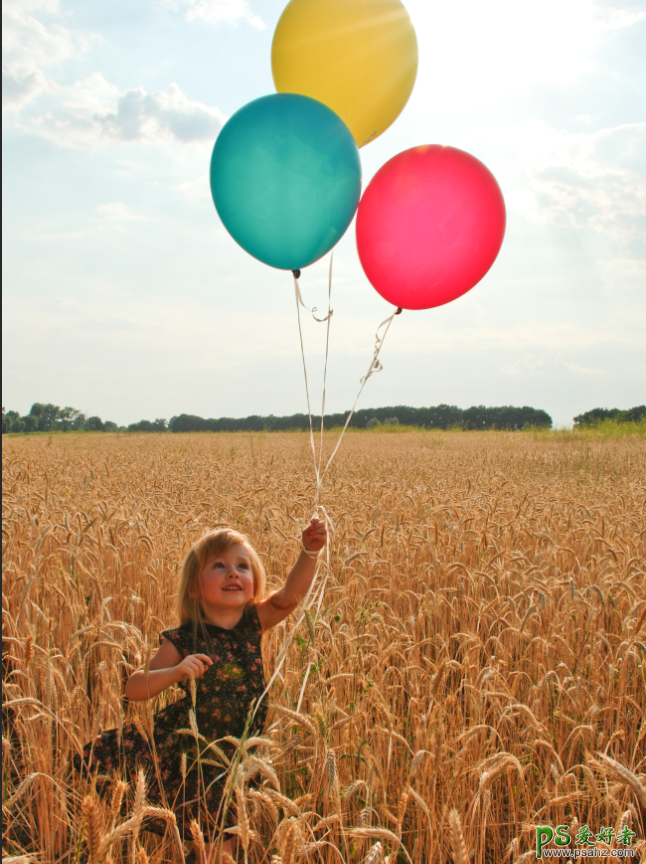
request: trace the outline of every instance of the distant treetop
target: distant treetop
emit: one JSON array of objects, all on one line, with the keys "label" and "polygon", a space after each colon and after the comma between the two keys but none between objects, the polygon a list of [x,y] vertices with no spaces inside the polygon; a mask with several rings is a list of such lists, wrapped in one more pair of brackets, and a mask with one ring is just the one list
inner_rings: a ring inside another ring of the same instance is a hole
[{"label": "distant treetop", "polygon": [[103,421],[97,416],[87,418],[82,412],[69,406],[62,408],[51,403],[40,403],[36,402],[32,406],[28,415],[22,416],[16,411],[6,411],[3,407],[2,422],[2,433],[35,432],[71,431],[118,431],[118,425],[111,421]]},{"label": "distant treetop", "polygon": [[581,427],[598,425],[606,420],[613,420],[616,422],[624,423],[628,422],[639,423],[646,420],[646,405],[640,405],[627,410],[598,408],[593,409],[577,416],[573,418],[575,426]]}]

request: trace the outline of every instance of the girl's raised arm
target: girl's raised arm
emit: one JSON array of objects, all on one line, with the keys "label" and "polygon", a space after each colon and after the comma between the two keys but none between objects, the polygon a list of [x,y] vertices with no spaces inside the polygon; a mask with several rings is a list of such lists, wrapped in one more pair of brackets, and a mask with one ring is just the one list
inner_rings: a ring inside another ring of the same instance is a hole
[{"label": "girl's raised arm", "polygon": [[324,521],[313,518],[308,527],[302,532],[302,540],[303,550],[289,574],[283,588],[273,593],[267,598],[256,605],[256,609],[263,632],[278,624],[290,614],[307,593],[310,587],[315,574],[318,554],[325,546],[327,539],[327,529]]}]

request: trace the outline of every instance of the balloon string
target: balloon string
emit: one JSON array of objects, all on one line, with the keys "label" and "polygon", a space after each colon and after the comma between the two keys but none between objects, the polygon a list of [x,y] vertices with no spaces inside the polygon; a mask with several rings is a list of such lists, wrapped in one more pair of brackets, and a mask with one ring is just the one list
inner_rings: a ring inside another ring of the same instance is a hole
[{"label": "balloon string", "polygon": [[[310,310],[303,301],[299,286],[300,270],[293,271],[297,316],[308,411],[310,435],[310,445],[312,450],[316,480],[315,505],[314,515],[321,510],[332,532],[334,531],[334,526],[324,506],[320,505],[320,467],[322,460],[322,453],[327,366],[329,347],[330,320],[334,311],[330,307],[333,264],[333,252],[330,259],[328,286],[328,315],[320,320],[314,314],[317,310],[315,306]],[[300,313],[300,306],[306,309],[318,323],[327,322],[326,345],[321,419],[320,448],[318,463],[315,449],[309,390]],[[254,718],[262,701],[269,692],[285,661],[287,653],[299,626],[313,605],[310,601],[315,589],[320,563],[320,558],[317,563],[313,579],[303,601],[300,612],[294,625],[288,633],[282,648],[275,661],[275,669],[263,692],[255,704],[252,718]],[[319,592],[316,614],[318,617],[330,569],[329,550],[329,534],[326,546],[326,575]]]},{"label": "balloon string", "polygon": [[[402,308],[398,307],[394,313],[386,319],[379,325],[375,334],[375,343],[374,352],[367,373],[360,380],[361,385],[354,403],[343,428],[336,445],[322,473],[318,482],[321,483],[326,474],[335,455],[338,450],[346,430],[355,411],[358,402],[365,385],[369,378],[374,374],[383,370],[383,366],[379,360],[379,355],[389,329],[395,316],[401,314]],[[379,332],[385,325],[385,330],[380,337]]]},{"label": "balloon string", "polygon": [[[298,281],[299,276],[295,275],[301,271],[293,271],[294,277],[297,306],[299,304],[309,312],[310,312],[315,321],[319,323],[329,322],[330,317],[333,315],[333,310],[328,307],[328,315],[324,318],[318,318],[314,313],[318,311],[316,306],[310,310],[305,304],[303,300]],[[330,279],[329,294],[331,290],[332,255],[331,257],[330,264]]]},{"label": "balloon string", "polygon": [[[329,350],[330,319],[333,314],[331,307],[331,294],[333,263],[333,252],[330,259],[328,286],[328,315],[324,318],[317,318],[314,314],[317,310],[317,306],[310,309],[304,304],[299,284],[300,270],[293,270],[298,324],[307,402],[310,433],[310,444],[313,456],[316,483],[314,509],[314,516],[321,508],[334,531],[332,523],[320,502],[320,491],[323,480],[338,450],[367,380],[374,374],[383,370],[379,357],[385,338],[395,316],[399,315],[403,310],[399,307],[379,325],[375,334],[375,345],[372,358],[367,372],[360,380],[361,386],[335,447],[326,464],[325,468],[321,474],[326,388],[326,380]],[[320,323],[327,322],[325,363],[324,368],[320,437],[318,463],[314,440],[309,391],[300,314],[300,305],[310,312],[315,320]],[[385,327],[384,333],[380,336],[380,330]]]},{"label": "balloon string", "polygon": [[[298,282],[300,271],[293,271],[295,288],[298,324],[306,391],[310,432],[310,443],[313,456],[316,484],[314,506],[314,516],[318,516],[318,510],[322,511],[330,530],[334,533],[334,525],[324,506],[320,503],[320,493],[323,480],[336,454],[353,415],[364,387],[370,377],[383,369],[379,356],[387,333],[395,316],[401,314],[403,308],[399,307],[379,325],[375,334],[375,346],[368,370],[360,380],[360,388],[333,451],[326,464],[325,469],[321,472],[322,459],[327,367],[329,352],[330,319],[333,313],[331,307],[331,297],[333,253],[330,260],[328,287],[328,315],[322,320],[313,315],[316,307],[310,310],[315,320],[321,323],[327,321],[326,346],[321,417],[320,441],[318,463],[314,441],[308,382],[304,352],[300,314],[300,305],[307,309],[302,299]],[[329,552],[329,534],[326,546],[326,573],[319,592],[316,616],[319,614],[330,569]],[[318,562],[313,581],[303,604],[304,613],[310,608],[308,600],[315,583],[319,567]],[[385,327],[384,333],[380,335],[380,331]],[[299,617],[298,624],[303,618]]]},{"label": "balloon string", "polygon": [[325,411],[326,389],[326,382],[329,348],[330,320],[333,313],[331,306],[331,295],[333,264],[333,252],[331,252],[328,279],[328,314],[327,318],[322,320],[327,321],[326,336],[326,347],[324,368],[320,434],[319,457],[318,466],[316,470],[317,478],[317,485],[315,501],[315,512],[319,505],[321,479],[320,472],[322,462],[323,448],[324,416]]},{"label": "balloon string", "polygon": [[[327,472],[340,445],[366,383],[371,376],[384,368],[378,358],[393,318],[403,311],[399,308],[378,326],[375,336],[375,346],[367,373],[360,380],[361,386],[335,447],[321,475],[326,383],[327,365],[329,349],[330,320],[333,313],[330,307],[331,300],[332,270],[333,259],[331,255],[329,272],[328,293],[328,315],[321,320],[312,314],[317,311],[315,306],[311,311],[303,302],[298,281],[300,275],[299,271],[293,271],[298,324],[308,410],[310,434],[310,445],[313,453],[316,481],[315,504],[315,514],[321,510],[330,529],[334,533],[334,525],[325,508],[320,502],[320,491],[323,478]],[[320,448],[318,462],[315,449],[308,380],[304,350],[300,312],[300,306],[308,310],[319,323],[327,322],[326,347],[321,418]],[[316,603],[316,618],[320,614],[320,610],[330,572],[329,534],[326,544],[326,572],[318,593],[318,598],[312,598],[316,584],[321,559],[317,563],[313,579],[303,601],[300,612],[294,625],[287,634],[281,650],[275,660],[275,669],[261,695],[255,703],[252,719],[256,716],[259,707],[280,672],[295,634],[311,607]],[[380,331],[385,327],[384,333],[380,336]]]},{"label": "balloon string", "polygon": [[[320,484],[320,479],[317,462],[313,431],[313,422],[311,412],[307,371],[304,350],[300,311],[300,305],[307,309],[302,299],[298,279],[300,275],[300,271],[293,271],[299,335],[305,384],[309,422],[310,442],[312,453],[316,478],[316,490],[315,501],[318,501]],[[329,324],[330,314],[328,313],[327,320],[329,333]]]}]

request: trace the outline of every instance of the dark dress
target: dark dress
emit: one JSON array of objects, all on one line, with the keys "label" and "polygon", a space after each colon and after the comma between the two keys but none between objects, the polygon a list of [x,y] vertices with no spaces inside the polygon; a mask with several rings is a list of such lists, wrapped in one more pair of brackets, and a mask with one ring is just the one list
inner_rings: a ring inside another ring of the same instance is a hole
[{"label": "dark dress", "polygon": [[[113,772],[119,772],[129,781],[135,781],[140,767],[146,772],[148,801],[153,805],[170,807],[175,813],[180,834],[186,839],[191,839],[189,827],[192,819],[197,819],[207,837],[219,816],[226,771],[216,753],[204,751],[209,743],[228,735],[239,738],[243,735],[250,703],[259,699],[265,688],[261,651],[261,627],[255,607],[251,605],[234,628],[226,629],[210,624],[186,624],[160,634],[160,644],[165,637],[174,644],[184,659],[188,654],[204,653],[214,662],[196,682],[195,718],[200,736],[200,762],[198,766],[195,736],[191,732],[190,712],[192,705],[190,682],[180,685],[187,695],[154,715],[154,749],[134,724],[124,725],[120,742],[117,729],[107,730],[83,748],[83,756],[76,755],[73,760],[77,770],[97,774],[97,789],[103,794],[109,794]],[[267,712],[266,698],[260,704],[247,734],[248,738],[262,734]],[[166,823],[163,819],[147,819],[141,827],[156,834],[165,833]],[[235,752],[235,745],[221,741],[216,744],[230,759]],[[182,776],[182,753],[186,754],[186,780]],[[225,824],[233,825],[229,814]]]}]

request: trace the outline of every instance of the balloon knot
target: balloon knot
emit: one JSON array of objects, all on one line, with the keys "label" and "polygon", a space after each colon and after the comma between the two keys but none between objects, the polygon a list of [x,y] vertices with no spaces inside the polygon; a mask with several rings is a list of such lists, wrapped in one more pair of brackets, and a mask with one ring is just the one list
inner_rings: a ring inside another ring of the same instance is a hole
[{"label": "balloon knot", "polygon": [[393,314],[398,315],[400,315],[401,314],[403,310],[402,307],[398,307],[395,313]]},{"label": "balloon knot", "polygon": [[299,279],[301,275],[301,273],[300,269],[293,269],[292,272],[295,279]]}]

